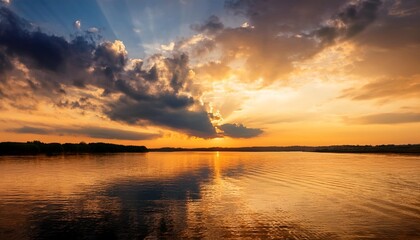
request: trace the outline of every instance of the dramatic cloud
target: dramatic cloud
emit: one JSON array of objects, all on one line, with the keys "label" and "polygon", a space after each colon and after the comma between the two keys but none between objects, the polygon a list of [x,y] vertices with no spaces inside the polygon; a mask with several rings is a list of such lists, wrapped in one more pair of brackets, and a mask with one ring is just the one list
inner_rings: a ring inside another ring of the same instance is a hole
[{"label": "dramatic cloud", "polygon": [[87,136],[92,138],[105,139],[130,140],[146,140],[155,139],[161,136],[160,134],[148,133],[135,132],[116,129],[96,127],[91,127],[69,128],[40,128],[25,126],[19,128],[9,129],[6,131],[10,132],[26,134],[43,134],[66,135],[78,135]]},{"label": "dramatic cloud", "polygon": [[356,118],[348,119],[348,121],[352,123],[363,124],[392,124],[411,123],[420,122],[420,113],[383,113],[379,114],[376,114],[368,115]]},{"label": "dramatic cloud", "polygon": [[25,29],[31,25],[6,8],[0,8],[0,45],[2,48],[4,53],[11,59],[16,57],[23,63],[29,67],[45,69],[46,70],[58,71],[62,65],[66,57],[66,54],[70,53],[69,43],[62,38],[53,36],[49,36],[38,31],[30,32]]},{"label": "dramatic cloud", "polygon": [[[374,100],[363,102],[363,110],[373,114],[378,101],[384,105],[388,115],[372,115],[353,120],[360,123],[387,121],[399,121],[390,119],[413,119],[406,115],[391,115],[404,109],[415,112],[420,84],[418,65],[420,58],[420,13],[417,0],[349,0],[345,1],[329,0],[310,1],[306,0],[287,1],[269,0],[226,0],[224,15],[211,15],[200,23],[190,24],[190,32],[183,24],[179,32],[193,35],[174,36],[172,32],[164,33],[160,42],[154,41],[154,49],[162,54],[149,55],[143,59],[135,59],[128,52],[134,42],[117,40],[108,41],[99,36],[99,32],[107,33],[102,26],[81,31],[82,24],[79,20],[74,23],[74,36],[69,38],[48,34],[37,25],[19,17],[7,7],[0,8],[0,106],[2,110],[22,114],[45,113],[50,116],[55,111],[66,114],[75,113],[84,119],[106,121],[111,124],[117,122],[141,128],[149,126],[205,139],[218,137],[247,138],[261,136],[262,131],[280,130],[279,122],[269,124],[261,121],[253,128],[235,124],[223,123],[235,121],[252,123],[252,119],[267,111],[264,107],[275,101],[279,110],[267,113],[266,122],[274,122],[287,104],[296,116],[307,116],[303,112],[308,111],[317,116],[307,120],[325,119],[359,109],[355,100]],[[43,129],[32,128],[30,123],[19,131],[46,134]],[[142,29],[145,35],[147,26],[137,23],[127,29]],[[144,37],[144,45],[149,44],[152,37]],[[326,97],[334,98],[342,95],[332,104]],[[266,139],[273,134],[266,134],[260,139]],[[68,18],[69,24],[78,18]],[[124,39],[124,34],[115,34]],[[83,134],[74,130],[72,134]],[[154,20],[158,27],[161,22]]]},{"label": "dramatic cloud", "polygon": [[383,75],[389,77],[408,77],[419,73],[418,69],[418,64],[420,60],[420,54],[412,54],[420,52],[420,10],[418,1],[404,0],[406,1],[386,1],[374,24],[353,39],[360,46],[361,56],[359,61],[354,65],[352,70],[363,76],[375,77]]},{"label": "dramatic cloud", "polygon": [[170,128],[184,132],[190,135],[205,138],[211,138],[216,137],[216,131],[211,123],[207,112],[203,110],[199,111],[189,111],[184,108],[192,103],[192,99],[185,98],[183,99],[173,99],[163,97],[150,101],[139,101],[125,97],[118,100],[118,102],[112,104],[111,109],[107,114],[114,120],[124,121],[128,123],[134,123],[140,120],[146,121],[158,125],[170,127]]},{"label": "dramatic cloud", "polygon": [[[203,25],[193,25],[192,28],[201,34],[208,35],[213,43],[210,52],[218,51],[222,54],[220,66],[242,66],[235,72],[242,81],[270,83],[277,80],[285,79],[288,74],[292,72],[296,63],[309,58],[329,46],[352,38],[372,24],[381,5],[381,0],[368,0],[354,1],[347,3],[340,1],[325,0],[317,1],[284,1],[268,0],[264,1],[254,0],[234,0],[226,2],[226,8],[233,13],[241,15],[248,19],[245,25],[234,27],[225,27],[218,17],[212,15]],[[197,42],[197,48],[203,48],[204,42]]]},{"label": "dramatic cloud", "polygon": [[248,128],[241,124],[231,124],[227,123],[220,126],[219,127],[223,132],[224,135],[227,136],[234,138],[250,138],[258,136],[264,132],[260,129],[250,128]]},{"label": "dramatic cloud", "polygon": [[420,52],[420,9],[417,1],[405,0],[407,1],[384,1],[380,10],[376,14],[375,24],[371,24],[369,27],[352,39],[357,45],[357,60],[351,66],[351,73],[359,75],[361,79],[366,79],[354,87],[344,91],[341,97],[348,98],[355,100],[378,100],[391,102],[396,99],[418,98],[420,89],[420,80],[418,64],[420,61],[420,54],[414,54]]},{"label": "dramatic cloud", "polygon": [[[216,137],[216,133],[208,113],[197,99],[200,93],[197,87],[193,87],[193,71],[189,68],[188,56],[181,54],[175,55],[171,58],[158,55],[151,56],[145,62],[139,59],[129,59],[124,44],[120,41],[109,42],[105,41],[98,44],[87,36],[80,36],[69,42],[63,38],[46,34],[38,30],[31,29],[30,24],[6,8],[0,8],[0,46],[3,50],[0,55],[0,67],[2,79],[2,89],[7,90],[4,95],[16,100],[18,95],[27,102],[44,98],[60,107],[80,108],[87,107],[90,99],[89,95],[79,97],[79,100],[67,101],[69,88],[74,88],[82,90],[97,89],[104,91],[96,101],[102,103],[101,111],[111,119],[131,124],[156,125],[183,132],[189,135],[206,138]],[[19,89],[13,88],[17,83],[23,87]]]}]

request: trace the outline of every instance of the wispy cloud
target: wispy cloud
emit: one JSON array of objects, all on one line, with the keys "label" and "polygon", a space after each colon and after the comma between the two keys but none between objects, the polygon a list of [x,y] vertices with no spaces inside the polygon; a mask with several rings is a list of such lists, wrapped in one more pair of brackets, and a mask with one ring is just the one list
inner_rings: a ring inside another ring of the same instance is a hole
[{"label": "wispy cloud", "polygon": [[340,98],[350,98],[354,100],[360,100],[383,99],[392,99],[392,100],[404,98],[419,98],[420,88],[420,75],[413,75],[415,76],[392,78],[381,78],[366,84],[358,88],[357,87],[344,90]]},{"label": "wispy cloud", "polygon": [[378,114],[366,115],[359,117],[351,118],[347,118],[346,121],[350,123],[363,124],[392,124],[413,123],[420,122],[420,113],[408,112],[410,113],[382,113]]},{"label": "wispy cloud", "polygon": [[58,135],[70,135],[85,136],[93,138],[102,139],[130,140],[146,140],[155,139],[161,137],[161,134],[140,132],[129,131],[109,128],[95,127],[85,126],[87,127],[69,128],[62,127],[52,128],[42,128],[27,126],[23,126],[23,127],[7,129],[8,133],[9,132],[24,134],[38,134],[45,135],[43,134]]}]

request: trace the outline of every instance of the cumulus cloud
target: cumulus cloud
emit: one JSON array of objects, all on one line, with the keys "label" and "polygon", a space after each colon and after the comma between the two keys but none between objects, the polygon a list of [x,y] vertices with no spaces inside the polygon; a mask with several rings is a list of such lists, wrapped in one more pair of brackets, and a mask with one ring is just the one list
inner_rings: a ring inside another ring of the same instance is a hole
[{"label": "cumulus cloud", "polygon": [[73,24],[74,28],[79,29],[77,30],[81,29],[81,21],[80,20],[76,20]]},{"label": "cumulus cloud", "polygon": [[91,127],[69,128],[41,128],[26,126],[22,126],[24,127],[8,129],[7,131],[9,132],[25,134],[41,134],[70,135],[78,135],[87,136],[93,138],[104,139],[127,140],[146,140],[155,139],[161,136],[160,134],[129,131],[116,129],[97,127]]},{"label": "cumulus cloud", "polygon": [[254,128],[248,128],[241,124],[233,124],[227,123],[218,127],[219,129],[223,131],[223,135],[234,138],[251,138],[256,137],[262,134],[264,132],[260,129]]},{"label": "cumulus cloud", "polygon": [[[139,126],[153,125],[184,133],[188,135],[203,138],[211,138],[219,136],[212,122],[213,115],[208,112],[205,104],[200,101],[201,91],[195,82],[195,72],[190,68],[188,55],[174,52],[171,57],[155,54],[143,60],[130,58],[122,40],[96,42],[90,35],[78,36],[70,41],[62,37],[47,34],[38,29],[32,29],[30,24],[7,8],[0,8],[0,15],[0,55],[0,86],[2,90],[1,98],[8,101],[12,107],[23,109],[29,106],[33,109],[39,101],[46,101],[60,108],[77,109],[84,111],[91,111],[106,117],[111,120]],[[53,131],[65,134],[86,134],[93,137],[136,139],[147,139],[149,135],[98,128],[84,128],[80,129],[57,129]],[[44,133],[48,130],[25,127],[15,131],[21,132]],[[220,28],[218,20],[214,19],[209,22],[209,32]],[[101,91],[100,95],[90,93]]]},{"label": "cumulus cloud", "polygon": [[[69,42],[61,37],[46,34],[31,27],[27,22],[6,8],[0,8],[0,48],[5,49],[0,56],[1,64],[1,73],[10,75],[2,79],[2,89],[7,91],[5,95],[15,99],[20,93],[29,101],[30,97],[39,100],[43,98],[61,107],[77,108],[89,102],[89,98],[78,101],[67,101],[66,89],[77,88],[81,91],[94,88],[103,91],[100,101],[99,110],[111,119],[131,124],[156,125],[168,128],[194,136],[210,138],[216,135],[208,113],[197,99],[199,92],[192,87],[193,75],[188,62],[188,56],[181,54],[170,57],[166,57],[159,55],[152,56],[145,61],[128,58],[128,54],[123,43],[117,40],[113,42],[105,41],[97,43],[86,37],[80,36]],[[21,89],[15,89],[16,81],[23,85]],[[24,78],[17,78],[18,74]],[[29,92],[31,96],[25,95]]]},{"label": "cumulus cloud", "polygon": [[165,51],[172,51],[174,49],[175,43],[173,42],[171,42],[167,45],[161,45],[161,49]]}]

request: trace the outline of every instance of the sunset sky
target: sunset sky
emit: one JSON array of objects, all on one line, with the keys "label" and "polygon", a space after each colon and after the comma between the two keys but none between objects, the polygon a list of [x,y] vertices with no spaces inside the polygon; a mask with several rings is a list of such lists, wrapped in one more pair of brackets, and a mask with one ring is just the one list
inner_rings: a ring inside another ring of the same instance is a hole
[{"label": "sunset sky", "polygon": [[108,142],[122,144],[145,145],[149,147],[214,147],[293,145],[385,144],[420,143],[420,2],[416,0],[297,0],[289,1],[267,0],[65,0],[0,0],[0,141],[87,142]]}]

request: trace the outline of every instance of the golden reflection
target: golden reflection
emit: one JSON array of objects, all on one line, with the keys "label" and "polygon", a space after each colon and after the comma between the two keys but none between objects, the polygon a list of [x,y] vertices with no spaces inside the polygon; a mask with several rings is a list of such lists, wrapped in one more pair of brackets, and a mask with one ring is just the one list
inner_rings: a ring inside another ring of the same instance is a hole
[{"label": "golden reflection", "polygon": [[[48,157],[0,157],[0,225],[8,229],[28,225],[33,211],[37,214],[48,214],[56,208],[65,214],[56,221],[66,221],[73,226],[81,221],[104,221],[108,218],[126,221],[123,230],[134,230],[147,226],[149,237],[160,238],[162,233],[194,238],[198,236],[211,239],[230,238],[272,238],[281,237],[291,239],[325,239],[336,238],[344,233],[351,238],[359,238],[366,234],[379,239],[388,236],[399,238],[410,235],[410,230],[420,230],[415,224],[420,218],[418,183],[420,167],[418,156],[373,155],[351,154],[289,153],[187,152],[166,153],[64,156]],[[15,219],[6,224],[7,219]],[[388,231],[395,228],[395,232]]]},{"label": "golden reflection", "polygon": [[196,170],[209,167],[209,162],[213,165],[214,179],[221,179],[221,173],[226,169],[233,168],[239,163],[227,153],[215,153],[211,152],[201,153],[181,153],[160,153],[104,155],[63,155],[50,157],[44,156],[10,157],[0,157],[0,197],[9,195],[16,191],[30,198],[37,198],[42,195],[46,195],[56,197],[77,197],[77,194],[95,186],[103,186],[125,178],[148,181],[169,179],[196,171]]},{"label": "golden reflection", "polygon": [[213,161],[214,167],[214,177],[215,181],[220,181],[221,175],[220,170],[221,172],[220,167],[221,169],[220,162],[220,154],[218,150],[215,154],[214,163]]}]

